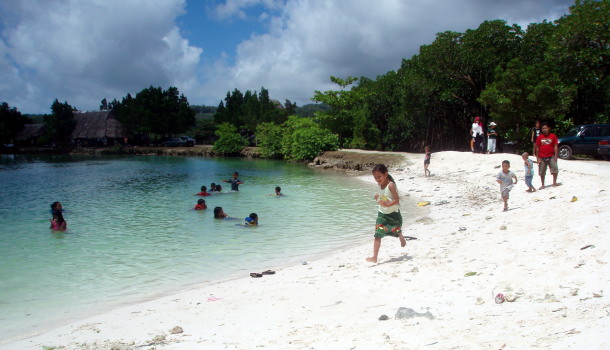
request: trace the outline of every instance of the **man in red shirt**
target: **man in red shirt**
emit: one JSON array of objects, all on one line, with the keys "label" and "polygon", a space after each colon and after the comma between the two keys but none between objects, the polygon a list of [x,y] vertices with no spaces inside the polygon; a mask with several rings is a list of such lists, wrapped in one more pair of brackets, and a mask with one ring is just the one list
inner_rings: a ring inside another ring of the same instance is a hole
[{"label": "man in red shirt", "polygon": [[541,129],[542,133],[537,138],[535,142],[535,155],[539,164],[539,173],[542,185],[540,189],[545,188],[545,174],[548,166],[553,177],[553,186],[558,186],[557,182],[558,168],[557,164],[558,148],[558,137],[550,132],[550,128],[547,123],[543,123]]}]

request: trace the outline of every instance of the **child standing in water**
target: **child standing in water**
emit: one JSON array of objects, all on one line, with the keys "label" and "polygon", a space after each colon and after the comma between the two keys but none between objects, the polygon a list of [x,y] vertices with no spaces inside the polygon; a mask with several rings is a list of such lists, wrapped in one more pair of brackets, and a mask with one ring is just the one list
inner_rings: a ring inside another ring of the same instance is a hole
[{"label": "child standing in water", "polygon": [[48,220],[52,223],[51,224],[50,230],[51,229],[55,231],[65,231],[67,227],[67,222],[64,220],[62,210],[63,210],[62,206],[60,202],[55,202],[51,204],[51,209],[53,218]]},{"label": "child standing in water", "polygon": [[399,207],[399,198],[396,185],[386,166],[382,164],[378,164],[373,168],[372,173],[375,180],[383,192],[374,194],[374,198],[377,202],[379,206],[378,214],[376,222],[374,239],[373,256],[365,259],[369,262],[377,263],[378,255],[381,243],[381,238],[388,236],[398,237],[402,248],[407,244],[401,230],[402,222],[402,218]]},{"label": "child standing in water", "polygon": [[428,169],[430,162],[431,154],[429,146],[425,146],[425,150],[424,167],[424,172],[426,177],[430,176],[430,172]]}]

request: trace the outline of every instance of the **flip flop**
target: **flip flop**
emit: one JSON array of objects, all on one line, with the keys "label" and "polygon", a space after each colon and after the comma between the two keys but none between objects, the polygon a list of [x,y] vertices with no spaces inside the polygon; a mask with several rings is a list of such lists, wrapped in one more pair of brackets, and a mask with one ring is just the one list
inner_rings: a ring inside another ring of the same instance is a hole
[{"label": "flip flop", "polygon": [[271,275],[275,274],[275,271],[269,270],[267,270],[263,272],[262,271],[261,275]]},{"label": "flip flop", "polygon": [[404,236],[405,240],[409,241],[410,240],[416,240],[419,238],[410,236]]},{"label": "flip flop", "polygon": [[254,278],[258,278],[263,277],[263,275],[259,273],[250,273],[250,276]]}]

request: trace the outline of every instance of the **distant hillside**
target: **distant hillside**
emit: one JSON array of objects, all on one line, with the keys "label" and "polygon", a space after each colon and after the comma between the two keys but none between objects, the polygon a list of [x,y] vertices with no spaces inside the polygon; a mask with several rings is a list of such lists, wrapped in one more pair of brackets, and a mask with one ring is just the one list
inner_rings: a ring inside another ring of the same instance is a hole
[{"label": "distant hillside", "polygon": [[328,105],[319,103],[317,104],[308,104],[301,107],[297,107],[296,110],[297,115],[301,117],[311,117],[313,116],[315,112],[322,111],[326,111],[330,108]]}]

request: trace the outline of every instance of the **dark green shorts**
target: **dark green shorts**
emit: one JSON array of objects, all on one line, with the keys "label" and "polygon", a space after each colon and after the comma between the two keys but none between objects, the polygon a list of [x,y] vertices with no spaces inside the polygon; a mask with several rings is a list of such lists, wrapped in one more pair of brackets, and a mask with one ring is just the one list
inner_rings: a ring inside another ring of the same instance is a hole
[{"label": "dark green shorts", "polygon": [[388,236],[398,237],[401,232],[402,221],[402,217],[400,211],[399,211],[388,214],[378,212],[378,216],[376,222],[375,233],[374,237],[378,238],[382,238]]}]

